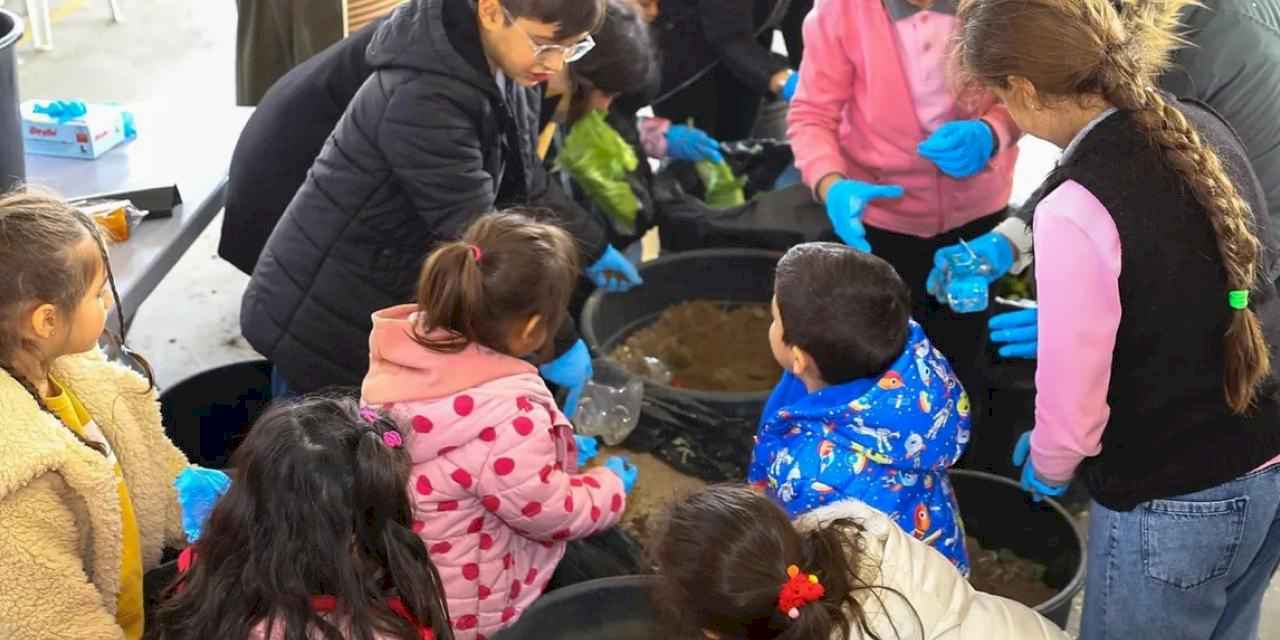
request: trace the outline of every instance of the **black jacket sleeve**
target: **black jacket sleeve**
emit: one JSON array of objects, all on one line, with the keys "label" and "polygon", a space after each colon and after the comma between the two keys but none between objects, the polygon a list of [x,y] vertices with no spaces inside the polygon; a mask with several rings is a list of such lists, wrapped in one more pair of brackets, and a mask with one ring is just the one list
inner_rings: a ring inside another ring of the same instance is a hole
[{"label": "black jacket sleeve", "polygon": [[699,16],[704,34],[721,61],[740,81],[761,95],[770,93],[769,81],[773,75],[788,68],[786,59],[772,53],[753,36],[757,26],[754,21],[753,3],[742,0],[698,0]]},{"label": "black jacket sleeve", "polygon": [[[576,202],[570,195],[566,193],[556,180],[546,179],[545,175],[541,181],[541,191],[530,194],[529,204],[550,211],[554,217],[554,221],[572,235],[578,244],[580,265],[583,270],[592,265],[600,259],[609,243],[601,220]],[[546,172],[539,166],[536,170]]]}]

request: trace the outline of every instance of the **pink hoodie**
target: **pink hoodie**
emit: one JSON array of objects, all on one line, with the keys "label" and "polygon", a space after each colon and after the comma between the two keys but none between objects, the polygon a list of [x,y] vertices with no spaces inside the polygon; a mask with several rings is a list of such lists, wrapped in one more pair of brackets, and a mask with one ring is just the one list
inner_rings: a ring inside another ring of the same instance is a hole
[{"label": "pink hoodie", "polygon": [[[912,95],[913,79],[930,74],[907,66],[934,59],[928,55],[918,60],[903,60],[895,26],[881,0],[827,0],[816,4],[804,23],[805,57],[799,71],[801,78],[788,116],[789,132],[797,164],[807,185],[815,188],[822,178],[833,173],[866,182],[902,185],[905,191],[903,198],[875,200],[867,205],[863,222],[883,230],[930,238],[1007,207],[1020,133],[1005,108],[986,92],[961,100],[951,96],[936,96],[949,104],[941,108],[930,99],[924,112],[946,115],[942,120],[983,118],[995,130],[1001,147],[983,172],[961,181],[942,174],[932,162],[917,153],[917,146],[933,133],[920,122],[918,99]],[[933,19],[956,24],[955,18],[938,14]]]},{"label": "pink hoodie", "polygon": [[453,629],[459,640],[482,638],[510,625],[541,593],[564,554],[566,541],[586,537],[615,525],[625,507],[625,494],[619,477],[602,467],[578,474],[571,427],[532,364],[474,345],[457,354],[435,353],[412,340],[414,305],[406,305],[375,312],[370,340],[370,369],[362,388],[363,402],[387,411],[401,427],[413,465],[409,491],[415,507],[415,529],[427,545],[444,582]]}]

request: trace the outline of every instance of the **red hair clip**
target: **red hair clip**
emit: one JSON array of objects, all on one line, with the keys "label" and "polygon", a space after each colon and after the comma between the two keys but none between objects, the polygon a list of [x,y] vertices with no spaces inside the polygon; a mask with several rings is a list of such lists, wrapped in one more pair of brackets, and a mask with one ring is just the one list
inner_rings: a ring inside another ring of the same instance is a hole
[{"label": "red hair clip", "polygon": [[787,582],[782,585],[778,598],[778,610],[792,619],[799,618],[799,608],[819,600],[825,595],[825,590],[816,575],[802,573],[796,565],[790,565],[787,570],[789,578]]}]

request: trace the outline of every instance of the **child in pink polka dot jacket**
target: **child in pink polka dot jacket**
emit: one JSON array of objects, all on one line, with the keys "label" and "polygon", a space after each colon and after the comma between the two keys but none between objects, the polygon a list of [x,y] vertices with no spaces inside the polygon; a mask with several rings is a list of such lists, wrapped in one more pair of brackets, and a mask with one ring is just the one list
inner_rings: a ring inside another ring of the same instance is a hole
[{"label": "child in pink polka dot jacket", "polygon": [[375,312],[370,343],[370,370],[362,385],[363,402],[387,412],[401,427],[413,465],[409,489],[415,510],[415,529],[426,543],[443,579],[453,628],[458,639],[483,638],[511,624],[542,593],[564,555],[568,543],[612,528],[625,508],[626,492],[622,475],[631,475],[621,458],[579,474],[572,428],[534,367],[523,357],[546,350],[565,313],[578,272],[574,242],[563,230],[511,211],[483,216],[470,227],[460,241],[441,245],[428,259],[420,277],[417,303]]}]

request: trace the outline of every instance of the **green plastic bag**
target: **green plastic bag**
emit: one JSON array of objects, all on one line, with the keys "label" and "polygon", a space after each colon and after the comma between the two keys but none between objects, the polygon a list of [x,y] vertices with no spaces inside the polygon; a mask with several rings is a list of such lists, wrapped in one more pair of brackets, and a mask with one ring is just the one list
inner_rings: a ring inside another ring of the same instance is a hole
[{"label": "green plastic bag", "polygon": [[628,181],[628,174],[637,168],[638,160],[632,147],[605,120],[604,111],[592,111],[578,120],[567,136],[556,160],[557,168],[566,171],[600,209],[606,213],[623,233],[633,233],[640,204]]},{"label": "green plastic bag", "polygon": [[745,202],[744,186],[748,180],[744,177],[736,177],[728,164],[722,161],[718,163],[704,160],[695,163],[695,168],[705,187],[705,202],[709,205],[716,208],[726,208],[740,205]]}]

